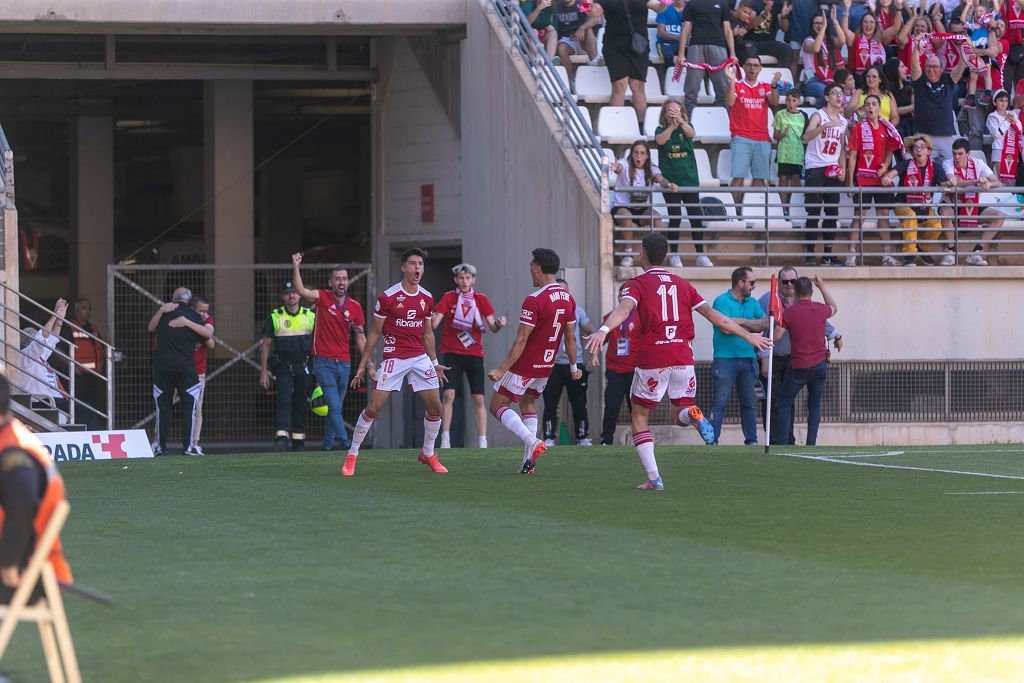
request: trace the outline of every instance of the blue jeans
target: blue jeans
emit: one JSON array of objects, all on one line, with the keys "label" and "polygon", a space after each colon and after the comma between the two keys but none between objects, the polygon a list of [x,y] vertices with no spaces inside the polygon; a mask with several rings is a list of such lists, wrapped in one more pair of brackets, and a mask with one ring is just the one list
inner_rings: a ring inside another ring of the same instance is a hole
[{"label": "blue jeans", "polygon": [[786,371],[779,400],[778,414],[780,425],[779,433],[786,434],[792,428],[793,418],[793,408],[795,397],[803,386],[808,386],[808,427],[806,445],[815,445],[821,417],[821,400],[828,372],[827,363],[823,361],[818,365],[808,368],[795,369],[791,367]]},{"label": "blue jeans", "polygon": [[738,387],[738,391],[741,411],[741,422],[745,445],[757,444],[757,405],[754,385],[759,376],[759,368],[756,358],[715,358],[712,365],[713,377],[713,397],[710,420],[714,429],[716,444],[720,436],[725,410],[730,398],[734,385]]},{"label": "blue jeans", "polygon": [[333,450],[336,439],[340,442],[341,448],[346,449],[351,446],[351,439],[347,433],[342,415],[342,407],[348,384],[351,368],[350,361],[343,361],[315,356],[313,360],[314,371],[328,406],[327,425],[322,446],[323,450]]}]

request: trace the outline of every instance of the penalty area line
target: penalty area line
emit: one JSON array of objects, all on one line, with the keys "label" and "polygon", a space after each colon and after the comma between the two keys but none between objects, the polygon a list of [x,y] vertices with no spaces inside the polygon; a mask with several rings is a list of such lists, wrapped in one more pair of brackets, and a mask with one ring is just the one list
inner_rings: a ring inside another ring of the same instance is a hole
[{"label": "penalty area line", "polygon": [[1001,495],[1024,494],[1024,491],[983,491],[979,492],[948,492],[943,495]]},{"label": "penalty area line", "polygon": [[853,460],[846,460],[834,457],[821,455],[818,456],[792,453],[779,455],[854,466],[871,467],[889,469],[917,471],[935,473],[940,473],[990,478],[1016,480],[1024,480],[1024,476],[1006,475],[978,472],[933,468],[919,467],[904,465],[893,465]]}]

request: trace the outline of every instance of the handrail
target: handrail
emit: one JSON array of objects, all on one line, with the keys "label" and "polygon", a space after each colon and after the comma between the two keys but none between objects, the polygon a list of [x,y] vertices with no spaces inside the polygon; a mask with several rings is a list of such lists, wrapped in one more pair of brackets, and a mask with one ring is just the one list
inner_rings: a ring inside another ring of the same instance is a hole
[{"label": "handrail", "polygon": [[[34,305],[38,308],[47,313],[53,315],[54,311],[23,293],[10,287],[4,283],[0,281],[0,288],[7,291],[15,294],[24,300]],[[99,343],[108,348],[113,349],[112,345],[101,338],[90,333],[82,328],[78,329],[92,340]],[[65,322],[72,322],[66,319]]]},{"label": "handrail", "polygon": [[[559,77],[554,65],[516,0],[490,0],[515,47],[523,57],[536,82],[538,96],[549,105],[556,119],[564,128],[565,140],[573,149],[585,172],[597,191],[602,195],[602,182],[607,180],[608,160],[605,156],[599,140],[578,106],[568,85]],[[603,206],[601,211],[607,211],[607,207]]]}]

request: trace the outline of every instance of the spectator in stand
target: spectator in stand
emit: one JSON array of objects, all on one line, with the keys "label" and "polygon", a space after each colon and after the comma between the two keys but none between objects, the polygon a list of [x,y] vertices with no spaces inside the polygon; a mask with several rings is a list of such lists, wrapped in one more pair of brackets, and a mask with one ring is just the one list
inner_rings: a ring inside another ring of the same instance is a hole
[{"label": "spectator in stand", "polygon": [[275,308],[268,314],[262,330],[260,361],[261,371],[259,383],[264,390],[270,390],[273,372],[276,391],[274,451],[304,451],[309,409],[308,405],[311,385],[308,364],[315,322],[315,312],[301,305],[301,297],[293,282],[289,281],[284,284],[280,295],[282,306]]},{"label": "spectator in stand", "polygon": [[585,0],[554,0],[556,4],[553,10],[554,22],[557,34],[557,52],[561,65],[565,67],[571,89],[575,91],[575,66],[570,58],[575,55],[586,54],[588,58],[588,64],[597,64],[598,54],[596,39],[593,29],[583,27],[589,15],[584,10]]},{"label": "spectator in stand", "polygon": [[[643,121],[647,105],[645,85],[649,62],[648,35],[646,30],[648,10],[659,12],[664,8],[659,0],[593,0],[593,6],[589,17],[581,28],[592,28],[598,25],[603,17],[606,21],[603,42],[603,55],[612,84],[611,107],[624,105],[627,84],[632,93],[632,104],[637,113],[639,121]],[[643,43],[643,51],[635,50]]]},{"label": "spectator in stand", "polygon": [[[983,106],[988,106],[991,100],[992,84],[991,57],[998,55],[999,43],[992,29],[993,18],[985,6],[983,0],[969,0],[962,8],[961,18],[970,40],[961,44],[962,57],[966,61],[968,70],[968,83],[967,96],[964,102],[964,109],[975,109],[979,100]],[[980,98],[976,97],[979,80],[984,84]]]},{"label": "spectator in stand", "polygon": [[[825,89],[826,105],[811,116],[803,135],[803,140],[807,145],[805,156],[805,184],[809,187],[841,187],[845,178],[846,158],[845,135],[849,122],[842,114],[843,91],[839,85],[833,84]],[[806,228],[806,252],[805,265],[816,265],[814,254],[815,242],[820,237],[823,244],[822,265],[838,265],[840,260],[832,255],[832,243],[835,239],[836,221],[840,196],[838,192],[805,192]],[[822,225],[822,232],[818,233],[819,219],[823,209],[827,217]]]},{"label": "spectator in stand", "polygon": [[[753,445],[757,443],[757,408],[755,385],[759,375],[756,348],[742,337],[723,332],[716,325],[714,329],[713,342],[714,355],[712,367],[714,383],[713,397],[710,419],[714,432],[716,445],[719,440],[726,407],[729,401],[734,386],[738,388],[744,445]],[[712,308],[729,318],[749,332],[761,332],[768,329],[768,317],[752,294],[757,282],[750,267],[741,267],[734,270],[731,277],[731,289],[715,299]]]},{"label": "spectator in stand", "polygon": [[837,313],[837,306],[819,277],[815,275],[814,282],[824,298],[825,304],[812,302],[813,289],[811,281],[805,277],[798,278],[795,287],[796,303],[783,311],[781,326],[775,329],[776,341],[788,331],[791,344],[790,366],[786,373],[779,401],[779,433],[788,435],[792,428],[793,416],[792,408],[796,396],[804,386],[808,386],[808,424],[806,445],[816,445],[817,435],[821,413],[821,400],[828,372],[826,334],[825,326],[828,319]]},{"label": "spectator in stand", "polygon": [[[796,442],[791,423],[788,433],[785,437],[779,427],[778,407],[785,375],[790,365],[791,344],[788,332],[785,332],[776,340],[772,350],[759,352],[762,382],[766,385],[771,381],[771,393],[773,397],[771,416],[772,431],[770,435],[771,445],[795,445]],[[795,286],[798,276],[797,269],[788,266],[781,269],[778,274],[778,290],[783,312],[796,303]],[[842,351],[842,336],[830,323],[826,322],[825,329],[826,339],[833,342],[837,351]],[[762,310],[768,310],[771,292],[767,292],[758,299]],[[772,376],[768,377],[768,355],[773,355]],[[766,420],[767,401],[762,401],[762,420]]]},{"label": "spectator in stand", "polygon": [[50,365],[49,359],[61,338],[60,334],[66,315],[68,304],[65,299],[59,298],[54,307],[54,312],[42,328],[25,330],[30,342],[17,354],[17,361],[21,376],[16,388],[30,395],[32,410],[55,408],[65,414],[58,415],[58,423],[67,425],[68,419],[65,415],[70,413],[70,402],[60,377]]},{"label": "spectator in stand", "polygon": [[[981,224],[987,224],[988,228],[982,231],[980,242],[976,243],[971,253],[965,259],[966,265],[983,266],[989,265],[984,253],[985,245],[992,241],[1003,225],[1003,214],[992,206],[978,211],[979,194],[978,190],[957,193],[958,213],[956,219],[959,231],[975,229]],[[979,188],[984,192],[1003,186],[999,178],[984,161],[970,156],[970,144],[966,139],[960,138],[954,142],[952,147],[953,158],[943,162],[943,170],[951,188]],[[946,201],[953,202],[952,196],[947,196]]]},{"label": "spectator in stand", "polygon": [[[730,58],[735,58],[736,54],[728,4],[719,0],[688,0],[683,13],[683,26],[680,36],[680,48],[675,60],[675,64],[706,64],[712,67],[720,66]],[[710,78],[715,94],[714,106],[724,106],[727,87],[726,69],[710,71],[694,67],[687,68],[684,85],[684,98],[687,115],[690,116],[697,103],[699,85],[706,75]]]},{"label": "spectator in stand", "polygon": [[[780,67],[791,67],[793,50],[787,43],[776,40],[776,35],[780,29],[785,32],[789,26],[789,17],[793,8],[792,4],[783,0],[752,0],[759,4],[761,8],[749,25],[745,39],[748,49],[752,46],[752,50],[746,54],[768,55],[775,58]],[[739,55],[740,49],[737,45],[737,56],[742,61],[744,57]],[[796,75],[792,81],[796,83]],[[759,8],[755,5],[755,11]]]},{"label": "spectator in stand", "polygon": [[991,151],[991,163],[994,168],[999,168],[1002,162],[1002,155],[1004,139],[1011,126],[1018,125],[1019,116],[1017,112],[1008,111],[1009,95],[1005,90],[1000,90],[995,93],[993,100],[995,110],[988,115],[986,123],[987,133],[992,136]]},{"label": "spectator in stand", "polygon": [[202,455],[203,451],[199,444],[203,419],[202,409],[205,390],[207,367],[207,349],[213,349],[216,345],[212,335],[215,327],[213,318],[209,315],[210,304],[207,299],[200,296],[194,296],[190,304],[192,308],[199,316],[204,324],[211,332],[211,337],[198,343],[193,354],[193,361],[200,385],[194,412],[193,433],[191,446],[192,450]]},{"label": "spectator in stand", "polygon": [[[948,28],[947,8],[943,2],[934,2],[928,9],[928,16],[934,31],[939,33],[946,32]],[[951,9],[956,6],[956,3],[952,3]]]},{"label": "spectator in stand", "polygon": [[[578,379],[573,379],[572,364],[567,353],[564,337],[554,358],[554,365],[546,386],[542,393],[544,400],[543,429],[545,443],[549,448],[556,445],[558,437],[558,409],[564,387],[567,394],[572,412],[574,438],[577,446],[593,446],[589,436],[589,420],[587,406],[588,372],[585,361],[578,366],[583,375]],[[575,333],[577,349],[583,349],[580,329],[589,336],[595,330],[590,323],[590,319],[583,307],[576,303],[576,318]],[[564,279],[559,278],[555,280],[568,292],[568,284]]]},{"label": "spectator in stand", "polygon": [[[637,346],[640,336],[640,327],[634,308],[621,324],[611,329],[605,341],[608,345],[605,356],[605,374],[604,409],[600,445],[614,445],[614,438],[618,416],[624,399],[626,400],[628,411],[632,414],[632,402],[628,399],[633,380],[637,362]],[[623,289],[620,285],[619,299],[622,295]],[[606,320],[609,314],[602,319]]]},{"label": "spectator in stand", "polygon": [[551,58],[555,57],[558,40],[556,31],[553,25],[552,3],[556,0],[520,0],[520,6],[532,28],[536,31],[537,37]]},{"label": "spectator in stand", "polygon": [[860,22],[859,29],[853,30],[849,27],[849,16],[852,0],[843,0],[846,11],[841,23],[847,41],[850,69],[856,76],[862,77],[869,66],[876,63],[884,61],[886,57],[885,48],[881,40],[882,33],[875,15],[870,11],[865,12]]},{"label": "spectator in stand", "polygon": [[64,329],[64,337],[75,344],[73,356],[76,363],[74,393],[78,402],[76,406],[76,419],[86,426],[87,430],[94,431],[106,428],[99,413],[106,413],[106,391],[104,382],[106,357],[104,347],[98,340],[103,338],[99,330],[91,321],[92,303],[88,298],[80,298],[74,304],[74,317]]},{"label": "spectator in stand", "polygon": [[805,153],[802,137],[808,121],[806,113],[799,110],[802,99],[799,89],[793,88],[787,92],[785,99],[785,108],[776,113],[773,123],[774,138],[777,144],[778,182],[784,215],[788,218],[792,193],[782,191],[782,187],[800,187]]},{"label": "spectator in stand", "polygon": [[836,76],[832,66],[833,61],[830,55],[845,45],[845,35],[836,17],[835,4],[831,8],[831,19],[836,35],[832,37],[827,35],[828,22],[825,9],[814,17],[811,26],[814,35],[806,37],[801,44],[800,51],[803,61],[803,67],[800,78],[805,96],[816,98],[818,106],[823,106],[823,96],[826,85],[834,81]]},{"label": "spectator in stand", "polygon": [[[908,70],[913,49],[912,42],[917,42],[919,59],[936,54],[944,47],[945,41],[942,39],[930,37],[930,33],[946,33],[946,28],[940,19],[938,24],[933,24],[933,19],[924,14],[924,5],[919,5],[914,8],[910,8],[909,18],[904,22],[894,42],[898,51],[898,57]],[[941,10],[941,4],[937,7]]]},{"label": "spectator in stand", "polygon": [[896,103],[896,110],[899,115],[899,122],[896,127],[901,136],[905,138],[913,132],[913,112],[914,108],[913,89],[909,81],[909,70],[899,58],[893,58],[887,61],[883,69],[883,74],[892,87],[891,93]]},{"label": "spectator in stand", "polygon": [[665,5],[663,10],[657,16],[657,50],[666,65],[674,63],[679,47],[679,39],[682,28],[683,11],[687,0],[674,0],[669,4]]},{"label": "spectator in stand", "polygon": [[[799,67],[804,44],[807,38],[814,36],[817,29],[813,28],[814,19],[818,16],[825,13],[817,0],[786,0],[792,7],[788,17],[788,28],[785,32],[784,37],[793,51],[792,58],[792,70],[797,71]],[[838,31],[839,24],[837,19],[835,25]],[[831,15],[835,17],[834,8]],[[806,62],[802,65],[807,68]]]},{"label": "spectator in stand", "polygon": [[201,388],[193,357],[197,345],[213,337],[213,331],[190,305],[192,294],[190,290],[180,286],[172,293],[172,301],[158,308],[148,326],[149,331],[156,334],[156,342],[153,367],[153,394],[156,404],[157,442],[153,455],[164,455],[169,432],[174,392],[178,393],[181,412],[183,449],[185,455],[203,456],[203,451],[192,449],[194,412]]},{"label": "spectator in stand", "polygon": [[[932,251],[931,243],[940,238],[942,225],[939,216],[952,218],[952,209],[943,206],[937,214],[933,201],[933,190],[900,194],[900,206],[896,207],[895,213],[901,220],[904,244],[903,248],[905,259],[922,251]],[[898,180],[900,186],[910,189],[939,187],[947,184],[947,179],[941,165],[930,158],[934,147],[926,135],[915,135],[906,139],[905,144],[912,157],[899,162],[896,169],[890,170],[888,174],[890,182]],[[951,266],[956,264],[951,231],[946,231],[945,237],[947,245],[940,265]],[[929,230],[920,235],[927,244],[917,245],[919,227]],[[921,259],[928,265],[935,263],[930,254],[924,254]]]},{"label": "spectator in stand", "polygon": [[874,11],[879,28],[879,41],[886,47],[893,45],[906,19],[905,11],[905,0],[878,0]]},{"label": "spectator in stand", "polygon": [[[891,185],[891,178],[888,174],[894,153],[903,149],[903,143],[894,126],[880,117],[880,102],[878,96],[871,94],[866,97],[864,109],[867,118],[852,125],[848,143],[848,166],[846,174],[848,187],[877,188]],[[890,193],[864,192],[860,204],[861,212],[858,218],[851,222],[850,240],[851,244],[845,266],[857,266],[857,237],[868,208],[873,202],[878,231],[884,240],[882,266],[899,266],[898,260],[892,255],[888,217],[890,210],[894,205],[894,196]],[[915,265],[916,257],[909,257],[904,265]]]},{"label": "spectator in stand", "polygon": [[952,158],[952,145],[957,133],[954,109],[957,102],[958,93],[956,84],[962,76],[966,67],[965,62],[961,59],[950,74],[945,74],[938,56],[927,57],[924,62],[923,73],[916,42],[912,42],[913,55],[910,61],[910,68],[914,92],[914,120],[915,132],[927,135],[932,142],[935,158],[939,161]]},{"label": "spectator in stand", "polygon": [[495,317],[495,311],[488,297],[475,290],[477,271],[473,264],[463,263],[452,268],[456,288],[445,293],[435,307],[431,321],[433,330],[448,320],[443,328],[438,360],[448,368],[442,389],[441,428],[441,449],[451,449],[450,429],[453,405],[457,394],[463,391],[462,374],[466,376],[474,406],[479,448],[487,448],[487,415],[484,403],[484,375],[482,337],[484,330],[499,332],[506,324],[505,316]]},{"label": "spectator in stand", "polygon": [[852,72],[845,69],[838,69],[835,74],[835,84],[840,86],[842,94],[840,102],[843,112],[857,93],[856,79]]},{"label": "spectator in stand", "polygon": [[[751,176],[755,186],[767,186],[771,148],[771,139],[768,132],[768,110],[778,105],[778,85],[781,75],[777,71],[770,85],[757,80],[762,67],[758,55],[750,55],[745,58],[743,64],[744,79],[737,81],[732,69],[727,69],[728,87],[726,93],[726,103],[729,108],[732,162],[730,186],[743,188],[746,177]],[[743,201],[743,193],[733,192],[734,201],[738,207]]]},{"label": "spectator in stand", "polygon": [[[314,332],[311,352],[314,372],[328,406],[327,425],[321,450],[330,451],[338,445],[341,450],[349,450],[351,440],[346,430],[342,410],[351,371],[351,358],[350,343],[354,335],[359,354],[363,354],[366,342],[365,319],[361,305],[348,296],[347,289],[349,280],[347,269],[339,267],[332,268],[329,281],[330,289],[312,290],[304,287],[300,271],[303,253],[292,254],[293,267],[292,284],[303,299],[316,303]],[[367,359],[366,365],[372,369],[372,361]]]},{"label": "spectator in stand", "polygon": [[750,25],[755,21],[757,14],[755,7],[756,0],[740,0],[739,4],[731,11],[731,24],[737,59],[742,63],[744,58],[749,54],[757,54],[753,46],[746,46],[746,36],[750,29]]},{"label": "spectator in stand", "polygon": [[[691,234],[696,254],[696,264],[702,268],[714,265],[704,253],[703,236],[703,210],[697,190],[700,184],[694,152],[693,140],[696,134],[686,115],[682,101],[677,98],[670,98],[662,108],[655,139],[658,146],[661,169],[666,179],[680,188],[688,188],[689,191],[663,193],[670,217],[669,228],[665,233],[670,245],[670,250],[678,250],[680,220],[683,204],[691,227]],[[682,262],[677,252],[669,255],[669,267],[682,267]]]},{"label": "spectator in stand", "polygon": [[993,93],[998,90],[1005,89],[1012,80],[1004,81],[1004,72],[1006,68],[1010,49],[1010,45],[1007,37],[1007,24],[1001,18],[992,22],[992,31],[998,45],[998,53],[991,57],[991,80]]},{"label": "spectator in stand", "polygon": [[[861,25],[863,18],[871,9],[871,3],[867,0],[854,0],[852,3],[848,0],[842,4],[838,0],[830,0],[841,7],[838,9],[841,13],[839,19],[845,24],[855,30]],[[845,33],[851,33],[848,28]]]},{"label": "spectator in stand", "polygon": [[1003,88],[1009,92],[1024,73],[1024,44],[1022,44],[1022,28],[1024,28],[1024,0],[1008,0],[1003,6],[1003,19],[1006,25],[1005,37],[1007,49],[1005,53],[1006,59],[1002,74]]},{"label": "spectator in stand", "polygon": [[875,96],[880,103],[879,117],[897,126],[899,119],[898,107],[883,72],[883,67],[881,63],[872,65],[864,72],[864,85],[852,99],[845,109],[845,114],[853,122],[862,121],[866,118],[865,101],[869,95]]},{"label": "spectator in stand", "polygon": [[614,191],[612,214],[616,225],[627,229],[621,233],[621,239],[626,243],[625,254],[619,265],[632,268],[635,252],[632,245],[634,226],[652,226],[657,229],[661,224],[660,218],[653,213],[650,187],[657,184],[673,193],[678,193],[678,186],[670,182],[663,176],[659,167],[652,164],[649,149],[645,141],[639,139],[631,146],[629,155],[611,164],[611,171],[617,174],[615,187],[637,188],[637,191]]}]

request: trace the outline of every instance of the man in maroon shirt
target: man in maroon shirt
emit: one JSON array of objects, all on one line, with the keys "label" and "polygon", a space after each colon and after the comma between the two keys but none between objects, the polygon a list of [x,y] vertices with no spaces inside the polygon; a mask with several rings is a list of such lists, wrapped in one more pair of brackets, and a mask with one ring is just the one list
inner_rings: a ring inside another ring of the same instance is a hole
[{"label": "man in maroon shirt", "polygon": [[312,290],[304,288],[300,272],[302,253],[292,254],[293,266],[292,281],[297,292],[308,301],[316,303],[316,317],[311,354],[313,358],[314,371],[328,406],[327,426],[322,447],[324,451],[334,450],[336,440],[340,442],[340,449],[348,449],[351,442],[346,430],[342,414],[342,407],[348,384],[351,368],[350,343],[351,335],[355,334],[357,348],[362,356],[367,338],[364,329],[365,322],[362,306],[347,295],[348,274],[345,268],[332,268],[329,281],[330,289]]},{"label": "man in maroon shirt", "polygon": [[837,313],[837,306],[819,277],[815,275],[814,284],[822,294],[825,304],[811,301],[813,289],[811,280],[806,277],[799,277],[795,285],[796,302],[782,313],[782,326],[775,328],[775,340],[779,339],[788,330],[791,344],[790,365],[785,375],[778,405],[779,433],[788,434],[792,424],[794,399],[803,386],[808,386],[808,416],[807,445],[815,445],[821,413],[821,399],[827,376],[825,329],[826,320]]},{"label": "man in maroon shirt", "polygon": [[452,419],[452,408],[457,392],[462,392],[462,374],[466,375],[473,401],[480,448],[487,448],[486,413],[484,402],[484,378],[482,333],[488,329],[497,334],[506,324],[505,316],[494,317],[495,310],[487,296],[475,290],[477,269],[469,263],[462,263],[452,269],[457,288],[445,293],[436,305],[432,318],[432,329],[444,324],[439,354],[441,362],[450,368],[446,375],[448,380],[443,387],[441,449],[451,448],[449,430]]}]

